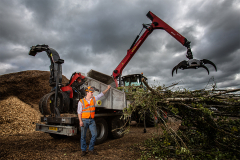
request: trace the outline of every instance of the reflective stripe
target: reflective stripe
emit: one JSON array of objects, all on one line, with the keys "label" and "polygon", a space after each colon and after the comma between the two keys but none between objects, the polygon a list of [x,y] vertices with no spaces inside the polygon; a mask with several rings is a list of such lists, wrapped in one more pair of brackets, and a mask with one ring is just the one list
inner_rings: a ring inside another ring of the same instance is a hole
[{"label": "reflective stripe", "polygon": [[[88,107],[85,107],[85,104],[84,104],[84,99],[82,99],[83,107],[84,109],[88,108]],[[94,105],[91,106],[91,107],[95,107],[95,103],[96,103],[95,97],[92,98],[94,99]],[[91,101],[90,102],[91,103]],[[90,107],[90,106],[89,107]]]},{"label": "reflective stripe", "polygon": [[84,99],[82,99],[83,106],[85,106],[84,101]]},{"label": "reflective stripe", "polygon": [[88,109],[93,107],[95,106],[90,106],[86,107],[83,107],[83,109]]},{"label": "reflective stripe", "polygon": [[[95,112],[95,106],[96,100],[94,96],[90,101],[89,103],[85,98],[81,99],[83,105],[82,108],[82,118],[94,118]],[[86,102],[86,103],[84,102],[85,100]]]},{"label": "reflective stripe", "polygon": [[94,108],[96,103],[95,97],[93,97],[94,101],[94,106],[93,104]]},{"label": "reflective stripe", "polygon": [[83,111],[82,113],[91,112],[95,112],[95,110],[89,111],[88,109],[87,111]]}]

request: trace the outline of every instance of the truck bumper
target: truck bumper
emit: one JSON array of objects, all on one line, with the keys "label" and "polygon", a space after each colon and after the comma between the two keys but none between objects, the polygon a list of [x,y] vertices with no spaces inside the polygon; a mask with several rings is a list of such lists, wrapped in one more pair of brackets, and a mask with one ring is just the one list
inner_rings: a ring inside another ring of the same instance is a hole
[{"label": "truck bumper", "polygon": [[68,126],[52,125],[40,124],[36,123],[36,131],[41,131],[46,133],[61,134],[59,135],[73,136],[77,134],[77,128],[73,126]]}]

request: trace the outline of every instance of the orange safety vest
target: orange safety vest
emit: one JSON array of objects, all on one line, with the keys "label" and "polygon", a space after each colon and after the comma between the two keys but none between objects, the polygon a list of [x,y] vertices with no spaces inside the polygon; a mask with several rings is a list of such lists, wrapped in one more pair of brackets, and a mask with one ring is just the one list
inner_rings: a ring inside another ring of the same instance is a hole
[{"label": "orange safety vest", "polygon": [[90,102],[90,105],[85,98],[81,99],[80,102],[81,102],[83,106],[82,111],[82,118],[94,118],[95,114],[95,101],[96,103],[95,97],[93,97]]}]

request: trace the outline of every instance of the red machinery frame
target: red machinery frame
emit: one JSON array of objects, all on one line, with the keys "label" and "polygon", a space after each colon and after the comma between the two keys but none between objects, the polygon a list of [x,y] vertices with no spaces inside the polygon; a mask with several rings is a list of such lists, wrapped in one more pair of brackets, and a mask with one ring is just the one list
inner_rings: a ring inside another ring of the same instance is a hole
[{"label": "red machinery frame", "polygon": [[[117,79],[122,73],[122,71],[126,66],[143,43],[146,39],[152,32],[155,29],[162,29],[166,31],[177,40],[184,46],[188,48],[190,48],[190,42],[184,37],[176,31],[166,23],[150,11],[149,11],[147,15],[146,15],[152,22],[150,26],[144,25],[142,26],[147,29],[145,31],[140,38],[136,43],[134,42],[132,46],[127,52],[127,54],[119,64],[113,72],[112,75],[116,85],[117,88],[118,86]],[[137,37],[135,41],[136,41],[138,37]]]}]

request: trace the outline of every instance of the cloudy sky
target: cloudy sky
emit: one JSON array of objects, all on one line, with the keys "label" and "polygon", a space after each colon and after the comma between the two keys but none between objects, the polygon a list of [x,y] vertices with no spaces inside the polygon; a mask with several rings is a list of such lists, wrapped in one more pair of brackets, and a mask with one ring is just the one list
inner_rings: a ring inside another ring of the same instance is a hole
[{"label": "cloudy sky", "polygon": [[146,40],[132,59],[123,71],[123,75],[139,73],[143,72],[148,78],[150,84],[157,85],[164,85],[168,86],[174,83],[179,82],[178,86],[192,90],[198,89],[202,89],[206,87],[210,88],[212,83],[216,82],[218,88],[240,88],[240,0],[182,0],[0,0],[0,75],[27,70],[38,70],[49,71],[50,62],[45,52],[39,53],[34,57],[28,55],[30,47],[39,44],[46,44],[55,49],[65,61],[63,65],[63,73],[68,79],[73,72],[81,72],[86,73],[91,69],[110,75],[127,53],[127,51],[142,28],[142,24],[148,24],[152,22],[145,15],[151,11],[190,41],[194,58],[199,59],[208,59],[215,63],[218,69],[217,73],[211,65],[206,65],[210,72],[209,76],[204,68],[184,70],[178,70],[178,74],[171,75],[171,69],[181,61],[186,60],[186,48],[177,41],[164,30],[154,30]]}]

